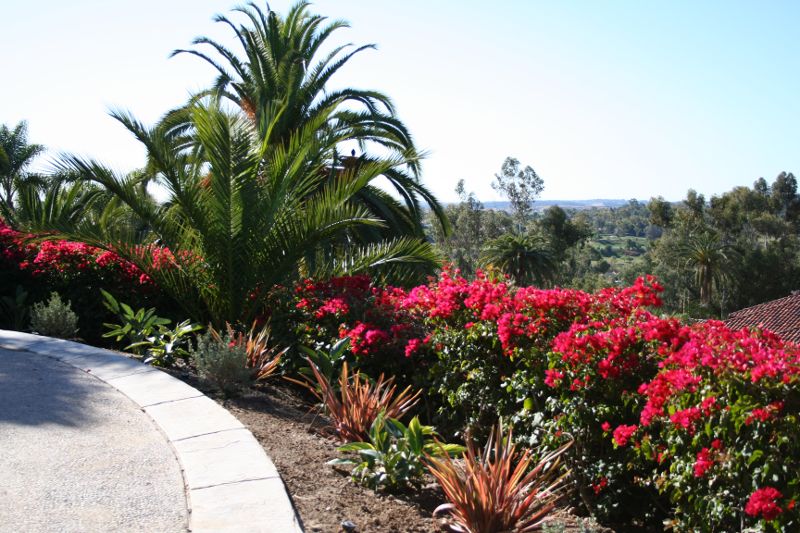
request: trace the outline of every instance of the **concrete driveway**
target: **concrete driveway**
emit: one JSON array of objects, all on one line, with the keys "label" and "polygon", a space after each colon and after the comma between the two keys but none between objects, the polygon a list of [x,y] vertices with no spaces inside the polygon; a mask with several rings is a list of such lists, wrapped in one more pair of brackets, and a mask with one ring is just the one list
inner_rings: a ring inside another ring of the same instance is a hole
[{"label": "concrete driveway", "polygon": [[250,431],[219,404],[188,384],[126,355],[73,342],[13,331],[0,330],[0,532],[78,531],[82,532],[135,531],[164,533],[189,530],[193,533],[302,533],[302,527],[278,471]]},{"label": "concrete driveway", "polygon": [[128,398],[101,380],[72,366],[31,352],[0,349],[0,532],[90,532],[121,531],[170,532],[185,531],[188,523],[187,503],[184,482],[176,455],[151,418]]}]

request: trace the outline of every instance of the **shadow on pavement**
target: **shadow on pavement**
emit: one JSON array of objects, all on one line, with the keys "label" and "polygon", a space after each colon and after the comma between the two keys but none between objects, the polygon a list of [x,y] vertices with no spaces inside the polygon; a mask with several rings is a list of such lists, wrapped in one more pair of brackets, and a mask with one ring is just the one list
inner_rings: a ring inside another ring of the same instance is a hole
[{"label": "shadow on pavement", "polygon": [[0,349],[0,427],[4,425],[14,425],[31,426],[53,424],[75,427],[87,424],[91,424],[94,420],[86,406],[92,387],[97,387],[96,379],[72,367],[46,357],[28,352]]}]

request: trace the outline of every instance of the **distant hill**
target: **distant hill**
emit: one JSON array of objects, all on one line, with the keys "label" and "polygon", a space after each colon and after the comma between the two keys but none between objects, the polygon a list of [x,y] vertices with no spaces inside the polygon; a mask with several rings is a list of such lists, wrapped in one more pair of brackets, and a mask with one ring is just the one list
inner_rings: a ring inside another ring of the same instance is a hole
[{"label": "distant hill", "polygon": [[[632,200],[626,199],[591,199],[587,200],[536,200],[534,204],[534,208],[537,212],[543,210],[551,206],[556,205],[564,209],[573,209],[580,210],[596,208],[618,208],[627,204]],[[489,201],[487,202],[482,202],[486,209],[505,210],[510,210],[510,203],[506,201]],[[645,200],[636,200],[643,204],[648,202]]]}]

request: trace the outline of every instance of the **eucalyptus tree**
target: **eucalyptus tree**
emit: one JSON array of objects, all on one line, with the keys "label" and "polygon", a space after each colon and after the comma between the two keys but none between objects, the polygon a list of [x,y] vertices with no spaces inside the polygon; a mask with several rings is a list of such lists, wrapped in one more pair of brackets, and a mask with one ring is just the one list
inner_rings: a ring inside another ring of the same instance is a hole
[{"label": "eucalyptus tree", "polygon": [[460,270],[464,276],[472,276],[478,267],[482,248],[485,243],[505,233],[513,231],[513,221],[506,211],[486,209],[473,192],[467,192],[463,178],[458,183],[455,191],[461,201],[446,206],[445,211],[450,221],[452,230],[448,236],[432,219],[428,225],[429,237],[440,252],[445,256],[446,260]]},{"label": "eucalyptus tree", "polygon": [[41,145],[28,143],[27,122],[21,121],[12,129],[5,125],[0,125],[0,204],[9,210],[14,208],[14,198],[17,190],[24,182],[36,182],[41,181],[39,175],[29,174],[26,170],[33,160],[46,149]]},{"label": "eucalyptus tree", "polygon": [[511,205],[512,214],[517,225],[517,232],[524,232],[533,212],[533,203],[544,189],[544,181],[531,166],[520,167],[520,163],[518,159],[511,157],[507,157],[502,165],[500,173],[495,175],[495,179],[492,183],[492,188],[507,197]]},{"label": "eucalyptus tree", "polygon": [[[226,321],[249,321],[261,311],[264,293],[277,284],[290,282],[302,274],[337,274],[367,271],[402,281],[419,274],[420,267],[429,271],[438,261],[429,244],[418,239],[402,238],[365,245],[342,240],[348,230],[364,227],[379,227],[384,223],[352,199],[376,177],[408,162],[400,157],[390,157],[359,165],[332,176],[324,172],[326,149],[332,140],[320,135],[319,117],[293,133],[287,143],[275,143],[261,137],[251,120],[223,109],[216,100],[194,103],[186,112],[192,132],[191,143],[162,123],[148,128],[123,111],[112,113],[147,149],[148,161],[145,171],[121,176],[95,161],[66,156],[59,169],[82,176],[80,181],[97,185],[114,200],[106,204],[98,217],[56,216],[62,211],[33,206],[34,216],[28,217],[27,229],[48,231],[48,238],[66,238],[114,251],[146,273],[196,320],[208,320],[219,327]],[[143,184],[155,182],[169,195],[166,201],[159,204],[143,191]],[[102,195],[87,196],[81,204],[86,212],[95,212]],[[131,214],[149,231],[144,235],[130,223]]]},{"label": "eucalyptus tree", "polygon": [[[215,20],[230,27],[236,39],[238,52],[206,37],[195,38],[194,48],[176,50],[173,54],[190,54],[202,58],[216,70],[217,76],[213,87],[197,95],[195,99],[211,95],[231,102],[252,122],[262,142],[287,146],[297,131],[314,124],[318,134],[334,141],[326,154],[328,167],[333,171],[357,165],[374,165],[379,158],[373,156],[374,149],[404,158],[407,163],[386,170],[379,177],[384,178],[401,201],[370,183],[360,189],[354,199],[386,222],[384,230],[360,235],[362,239],[371,240],[393,235],[422,234],[422,207],[425,203],[436,215],[439,223],[447,230],[448,224],[442,207],[430,190],[420,181],[420,157],[408,129],[398,117],[391,99],[380,91],[349,88],[330,89],[329,85],[334,76],[356,55],[375,45],[355,46],[351,44],[329,46],[329,37],[349,24],[340,20],[329,22],[325,17],[308,13],[308,2],[295,4],[284,17],[267,7],[263,10],[253,3],[233,9],[246,20],[240,25],[224,15],[216,15]],[[187,129],[183,111],[177,110],[165,120],[179,131]],[[363,153],[359,156],[342,156],[340,152],[356,145]]]}]

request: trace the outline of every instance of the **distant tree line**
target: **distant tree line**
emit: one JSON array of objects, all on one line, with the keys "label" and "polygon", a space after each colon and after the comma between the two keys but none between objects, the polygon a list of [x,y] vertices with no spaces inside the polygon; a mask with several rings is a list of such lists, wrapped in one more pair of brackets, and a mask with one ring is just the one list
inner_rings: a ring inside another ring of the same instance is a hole
[{"label": "distant tree line", "polygon": [[545,184],[531,167],[521,168],[518,160],[507,157],[492,186],[509,200],[510,211],[486,209],[461,179],[456,188],[460,201],[444,208],[453,230],[448,237],[433,223],[429,235],[442,255],[467,276],[490,265],[507,273],[518,283],[593,289],[629,283],[642,274],[656,274],[667,288],[664,295],[666,311],[693,317],[723,317],[732,311],[787,295],[800,287],[800,200],[795,175],[783,171],[771,184],[761,177],[750,187],[738,187],[709,199],[690,189],[683,201],[671,203],[658,196],[645,203],[633,200],[618,208],[595,208],[567,211],[555,205],[537,213],[532,206]]},{"label": "distant tree line", "polygon": [[682,203],[672,205],[659,198],[652,199],[648,205],[652,223],[663,229],[663,235],[651,243],[649,254],[643,259],[641,268],[647,268],[664,280],[668,288],[666,294],[667,302],[672,309],[701,316],[725,316],[731,311],[787,295],[800,287],[800,198],[797,189],[797,181],[793,173],[781,172],[770,185],[764,178],[759,178],[751,188],[741,186],[708,200],[691,189]]}]

